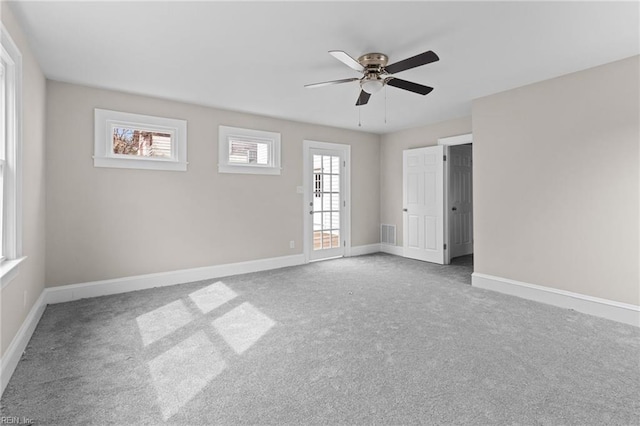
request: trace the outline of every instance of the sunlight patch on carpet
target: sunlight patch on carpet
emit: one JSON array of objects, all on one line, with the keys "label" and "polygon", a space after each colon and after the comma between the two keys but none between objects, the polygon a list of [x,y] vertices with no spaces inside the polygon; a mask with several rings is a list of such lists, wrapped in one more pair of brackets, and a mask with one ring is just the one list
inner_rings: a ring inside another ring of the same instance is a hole
[{"label": "sunlight patch on carpet", "polygon": [[172,333],[193,320],[193,316],[183,302],[178,300],[139,316],[136,319],[144,347]]},{"label": "sunlight patch on carpet", "polygon": [[205,314],[211,311],[238,296],[234,291],[221,282],[217,282],[215,283],[189,294],[190,298],[203,314]]},{"label": "sunlight patch on carpet", "polygon": [[237,354],[242,354],[254,344],[275,325],[275,322],[252,305],[251,303],[245,302],[227,313],[221,317],[213,321],[213,325],[217,331]]},{"label": "sunlight patch on carpet", "polygon": [[203,331],[200,331],[155,358],[148,363],[153,381],[158,397],[158,404],[162,412],[163,418],[167,420],[174,415],[228,366],[214,345]]}]

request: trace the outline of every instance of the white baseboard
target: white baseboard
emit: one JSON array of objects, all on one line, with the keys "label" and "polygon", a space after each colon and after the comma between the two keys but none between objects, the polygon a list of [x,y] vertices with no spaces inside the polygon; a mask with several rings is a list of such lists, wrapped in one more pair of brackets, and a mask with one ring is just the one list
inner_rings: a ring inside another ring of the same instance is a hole
[{"label": "white baseboard", "polygon": [[350,250],[350,255],[353,256],[357,256],[375,253],[380,252],[380,244],[368,244],[370,245],[353,246]]},{"label": "white baseboard", "polygon": [[304,264],[304,254],[288,256],[204,267],[106,280],[46,288],[39,297],[0,361],[0,396],[4,391],[45,309],[47,304],[67,302],[80,299],[121,293],[157,287],[167,286],[222,277]]},{"label": "white baseboard", "polygon": [[604,299],[557,289],[522,282],[500,277],[478,273],[472,273],[472,286],[495,291],[567,309],[571,309],[584,313],[635,326],[640,328],[640,306]]},{"label": "white baseboard", "polygon": [[47,288],[45,291],[46,295],[46,303],[51,304],[66,302],[80,299],[121,293],[158,287],[168,286],[185,283],[247,273],[262,271],[304,264],[304,254],[295,255],[218,265],[128,277]]},{"label": "white baseboard", "polygon": [[404,256],[404,251],[402,246],[397,246],[386,244],[380,244],[380,251],[386,253],[398,256]]},{"label": "white baseboard", "polygon": [[45,294],[43,291],[32,307],[20,328],[2,357],[0,361],[0,396],[1,396],[17,366],[46,307]]}]

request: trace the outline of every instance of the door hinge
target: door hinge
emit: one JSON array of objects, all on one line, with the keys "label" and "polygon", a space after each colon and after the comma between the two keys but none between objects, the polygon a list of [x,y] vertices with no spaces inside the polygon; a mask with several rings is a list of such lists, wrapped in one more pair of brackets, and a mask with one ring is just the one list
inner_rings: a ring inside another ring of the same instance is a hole
[{"label": "door hinge", "polygon": [[447,244],[444,244],[444,250],[448,249],[447,248]]},{"label": "door hinge", "polygon": [[346,241],[347,240],[343,241],[343,247],[346,247]]},{"label": "door hinge", "polygon": [[343,167],[346,167],[346,161],[347,160],[343,161]]},{"label": "door hinge", "polygon": [[343,206],[346,207],[346,201],[347,200],[343,201]]},{"label": "door hinge", "polygon": [[447,157],[445,154],[443,157],[443,161],[447,161]]}]

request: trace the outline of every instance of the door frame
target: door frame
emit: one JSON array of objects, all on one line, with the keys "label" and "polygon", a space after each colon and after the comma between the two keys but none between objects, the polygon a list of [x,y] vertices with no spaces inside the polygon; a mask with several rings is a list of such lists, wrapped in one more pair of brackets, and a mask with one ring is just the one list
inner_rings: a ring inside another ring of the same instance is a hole
[{"label": "door frame", "polygon": [[344,257],[351,257],[351,174],[350,159],[351,145],[307,140],[303,140],[303,231],[304,263],[310,263],[310,257],[312,240],[311,236],[312,232],[312,217],[310,214],[310,203],[312,202],[311,179],[311,162],[310,149],[324,149],[328,150],[341,151],[344,159],[344,173],[342,178],[343,190],[343,206],[341,218],[341,236],[344,246]]},{"label": "door frame", "polygon": [[[443,182],[444,186],[444,216],[443,220],[444,228],[444,243],[446,246],[444,260],[446,265],[450,264],[451,260],[449,246],[450,248],[449,227],[449,215],[448,213],[450,208],[449,201],[449,176],[450,170],[449,165],[450,161],[445,161],[443,170],[444,178]],[[439,138],[436,145],[443,145],[446,158],[450,160],[450,146],[469,144],[473,144],[473,137],[472,133],[449,137]],[[473,161],[472,163],[472,171],[473,169]]]}]

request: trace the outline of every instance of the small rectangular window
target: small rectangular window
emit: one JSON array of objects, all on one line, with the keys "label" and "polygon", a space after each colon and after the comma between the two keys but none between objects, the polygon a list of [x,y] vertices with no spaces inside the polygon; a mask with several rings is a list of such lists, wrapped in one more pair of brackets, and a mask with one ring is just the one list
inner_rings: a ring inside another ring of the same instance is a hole
[{"label": "small rectangular window", "polygon": [[184,171],[188,168],[186,158],[187,152],[186,140],[187,130],[187,121],[181,120],[105,110],[95,109],[94,167],[133,168],[146,169]]},{"label": "small rectangular window", "polygon": [[219,126],[219,162],[218,169],[220,173],[272,174],[279,175],[281,170],[280,163],[280,133],[230,127],[226,126]]},{"label": "small rectangular window", "polygon": [[251,141],[234,138],[229,139],[229,164],[254,164],[264,166],[268,166],[269,162],[269,144],[266,142]]},{"label": "small rectangular window", "polygon": [[172,134],[170,133],[145,130],[129,127],[116,127],[113,127],[113,154],[145,157],[169,159],[172,157]]}]

